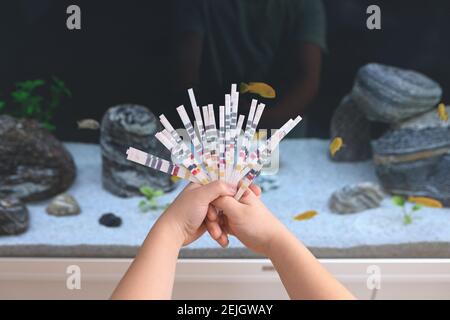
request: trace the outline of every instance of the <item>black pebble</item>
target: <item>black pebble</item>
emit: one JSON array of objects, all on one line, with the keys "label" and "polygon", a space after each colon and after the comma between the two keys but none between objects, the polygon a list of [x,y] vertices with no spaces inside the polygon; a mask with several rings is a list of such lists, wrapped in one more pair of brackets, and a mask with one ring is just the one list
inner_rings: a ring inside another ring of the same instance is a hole
[{"label": "black pebble", "polygon": [[122,223],[122,219],[112,213],[105,213],[100,217],[99,222],[100,224],[105,226],[108,227],[119,227]]}]

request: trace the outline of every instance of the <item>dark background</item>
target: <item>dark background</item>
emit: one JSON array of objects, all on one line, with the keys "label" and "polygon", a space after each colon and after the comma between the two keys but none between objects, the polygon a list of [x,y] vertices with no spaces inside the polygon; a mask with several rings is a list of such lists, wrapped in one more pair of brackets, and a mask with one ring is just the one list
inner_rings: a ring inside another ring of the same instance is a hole
[{"label": "dark background", "polygon": [[[56,75],[65,81],[68,87],[73,93],[73,98],[65,102],[55,115],[56,135],[61,139],[75,141],[98,141],[98,132],[77,130],[76,121],[83,118],[93,118],[98,120],[109,107],[117,104],[130,102],[147,106],[157,114],[165,111],[171,118],[176,105],[167,105],[172,61],[170,45],[172,1],[159,1],[132,0],[112,1],[101,0],[89,1],[40,0],[2,0],[0,6],[0,93],[6,95],[17,81]],[[450,83],[450,0],[391,0],[377,1],[355,0],[324,0],[327,14],[329,52],[324,57],[322,80],[319,96],[309,110],[308,136],[327,137],[330,118],[339,101],[351,88],[355,73],[359,67],[369,62],[378,62],[417,70],[426,74],[440,83],[444,91],[444,101],[449,101]],[[366,28],[366,7],[371,4],[378,4],[382,11],[382,30],[371,31]],[[70,31],[66,28],[66,7],[71,4],[77,4],[81,7],[82,30]]]}]

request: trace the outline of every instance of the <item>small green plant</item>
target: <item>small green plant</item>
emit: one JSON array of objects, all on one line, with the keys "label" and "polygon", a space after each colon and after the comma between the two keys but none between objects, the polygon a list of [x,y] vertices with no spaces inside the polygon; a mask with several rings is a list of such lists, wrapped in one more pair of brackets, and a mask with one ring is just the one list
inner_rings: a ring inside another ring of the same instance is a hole
[{"label": "small green plant", "polygon": [[55,110],[60,106],[64,98],[71,97],[71,93],[63,81],[53,75],[48,83],[43,79],[27,80],[16,83],[14,88],[10,95],[10,101],[0,100],[0,110],[10,114],[16,117],[34,119],[40,122],[42,126],[50,130],[54,130],[55,126],[52,122]]},{"label": "small green plant", "polygon": [[415,204],[411,207],[410,205],[409,207],[405,198],[401,196],[393,196],[392,198],[392,202],[397,206],[402,208],[403,212],[403,223],[404,225],[408,225],[412,223],[413,221],[413,213],[422,209],[422,206]]},{"label": "small green plant", "polygon": [[168,206],[168,204],[164,205],[159,205],[157,199],[164,194],[163,190],[159,189],[155,189],[148,186],[144,186],[140,188],[140,192],[144,195],[145,199],[141,200],[138,205],[140,210],[143,212],[147,212],[151,210],[164,209]]}]

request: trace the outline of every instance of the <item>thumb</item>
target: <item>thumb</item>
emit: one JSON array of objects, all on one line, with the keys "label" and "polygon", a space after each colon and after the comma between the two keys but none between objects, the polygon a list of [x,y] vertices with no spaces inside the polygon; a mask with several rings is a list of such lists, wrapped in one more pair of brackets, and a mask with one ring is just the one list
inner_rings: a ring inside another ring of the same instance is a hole
[{"label": "thumb", "polygon": [[198,197],[203,203],[208,204],[218,198],[222,196],[233,196],[236,192],[236,187],[225,183],[220,181],[216,181],[202,186],[194,190],[194,191]]},{"label": "thumb", "polygon": [[256,188],[248,188],[244,193],[242,197],[240,198],[239,202],[243,204],[248,205],[252,204],[254,201],[259,199],[259,195],[256,194],[252,191]]},{"label": "thumb", "polygon": [[225,197],[220,197],[213,201],[212,204],[217,208],[223,211],[223,214],[227,216],[234,216],[238,214],[244,209],[245,205],[236,200],[231,196],[223,196]]}]

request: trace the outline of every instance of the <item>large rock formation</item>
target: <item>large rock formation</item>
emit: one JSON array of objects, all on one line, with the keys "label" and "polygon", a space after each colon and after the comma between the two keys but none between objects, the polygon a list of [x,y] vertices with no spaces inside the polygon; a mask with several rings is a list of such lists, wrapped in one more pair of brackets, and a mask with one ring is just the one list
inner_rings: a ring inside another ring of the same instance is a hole
[{"label": "large rock formation", "polygon": [[[331,123],[331,139],[339,136],[343,139],[344,147],[338,151],[332,160],[337,161],[355,161],[368,159],[370,153],[367,147],[371,137],[370,127],[375,128],[382,123],[390,125],[390,131],[382,130],[383,135],[372,143],[372,152],[377,174],[384,189],[393,194],[409,196],[411,195],[432,197],[450,206],[450,124],[439,118],[436,107],[442,97],[442,90],[438,83],[417,72],[379,64],[372,63],[359,68],[351,93],[343,99],[340,105],[336,110]],[[335,194],[330,203],[337,211],[352,205],[346,201],[355,201],[359,198],[351,196],[353,189]],[[449,107],[446,113],[450,113]]]},{"label": "large rock formation", "polygon": [[167,192],[175,186],[168,175],[131,162],[126,159],[126,151],[128,147],[134,147],[144,151],[166,159],[170,159],[170,153],[157,140],[153,135],[162,129],[157,118],[144,106],[134,105],[129,104],[127,105],[120,105],[110,108],[105,114],[102,120],[101,127],[101,137],[100,141],[102,153],[102,180],[104,188],[117,196],[126,197],[140,195],[139,188],[145,185],[155,188],[160,188]]},{"label": "large rock formation", "polygon": [[[440,200],[445,206],[450,206],[450,123],[440,120],[436,111],[433,110],[399,125],[397,129],[391,131],[372,143],[376,172],[384,188],[392,194],[411,196],[425,196]],[[446,107],[449,113],[450,108]]]},{"label": "large rock formation", "polygon": [[331,158],[334,161],[362,161],[370,159],[371,155],[371,148],[370,144],[371,138],[371,128],[370,123],[366,118],[364,114],[353,101],[350,95],[346,95],[343,99],[338,107],[335,111],[331,121],[330,136],[332,141],[335,137],[340,137],[343,139],[345,146]]},{"label": "large rock formation", "polygon": [[3,114],[0,118],[0,198],[9,197],[17,198],[26,201],[34,201],[46,199],[65,191],[73,182],[76,174],[75,164],[70,154],[56,138],[45,129],[41,128],[37,122],[30,120],[19,120]]},{"label": "large rock formation", "polygon": [[429,110],[439,103],[442,95],[442,90],[439,84],[422,74],[411,70],[406,70],[395,67],[372,63],[359,68],[351,95],[353,99],[361,110],[365,113],[368,119],[388,123],[396,123]]}]

